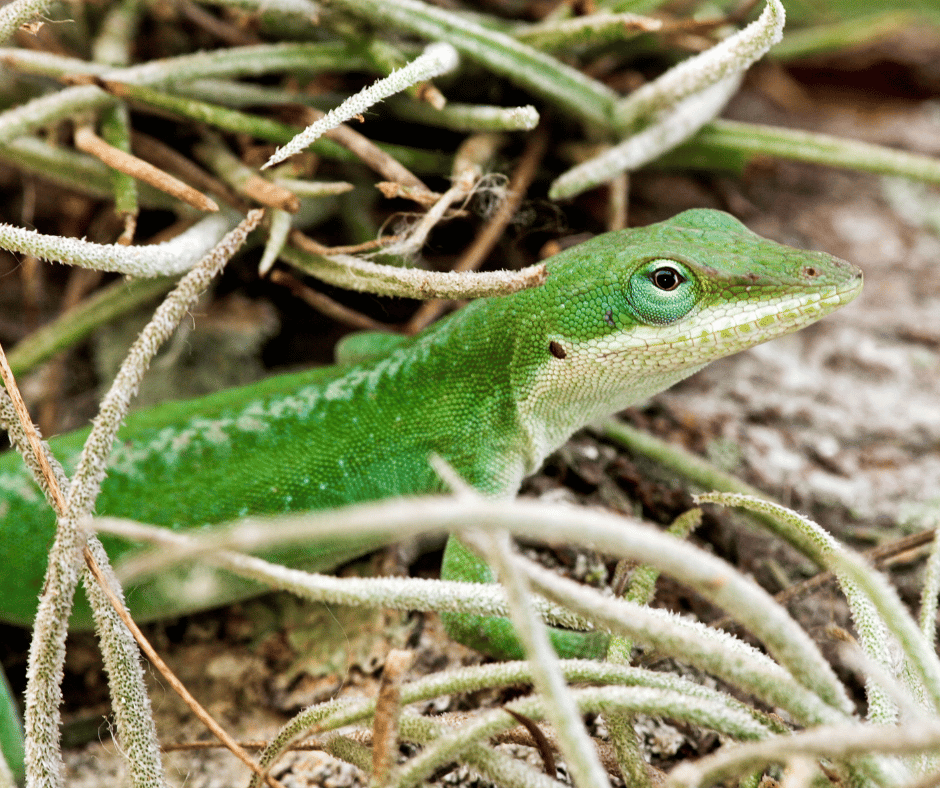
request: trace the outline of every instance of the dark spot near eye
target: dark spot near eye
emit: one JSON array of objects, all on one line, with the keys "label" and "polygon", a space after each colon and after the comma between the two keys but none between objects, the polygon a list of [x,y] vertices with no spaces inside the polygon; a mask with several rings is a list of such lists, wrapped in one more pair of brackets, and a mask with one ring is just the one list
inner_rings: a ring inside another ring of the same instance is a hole
[{"label": "dark spot near eye", "polygon": [[567,354],[563,346],[559,342],[552,340],[549,345],[549,349],[552,355],[558,359],[562,359],[566,358]]},{"label": "dark spot near eye", "polygon": [[605,313],[604,318],[605,322],[612,327],[616,327],[615,321],[613,319],[612,314],[612,310],[608,309]]}]

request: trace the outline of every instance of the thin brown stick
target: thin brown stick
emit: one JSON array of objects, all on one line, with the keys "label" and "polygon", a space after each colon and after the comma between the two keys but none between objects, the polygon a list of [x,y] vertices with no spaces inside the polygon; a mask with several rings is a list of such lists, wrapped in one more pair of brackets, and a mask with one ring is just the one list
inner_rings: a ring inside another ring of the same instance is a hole
[{"label": "thin brown stick", "polygon": [[275,283],[288,288],[293,295],[301,299],[318,311],[343,324],[359,330],[394,332],[398,329],[394,326],[377,321],[357,311],[343,305],[322,293],[311,288],[290,274],[280,270],[273,270],[269,278]]},{"label": "thin brown stick", "polygon": [[[381,149],[366,137],[345,124],[341,124],[324,135],[356,154],[365,164],[388,180],[413,188],[418,193],[431,191],[421,180],[399,162]],[[304,107],[304,125],[310,125],[323,117],[325,113],[308,107]]]},{"label": "thin brown stick", "polygon": [[440,110],[446,106],[447,101],[445,97],[436,86],[429,82],[424,82],[416,85],[414,93],[416,98],[420,101],[426,102],[435,109]]},{"label": "thin brown stick", "polygon": [[200,210],[217,213],[219,207],[213,200],[180,180],[135,156],[110,145],[97,135],[90,126],[84,125],[76,128],[74,136],[75,147],[94,156],[110,167],[146,183]]},{"label": "thin brown stick", "polygon": [[[452,270],[460,272],[475,270],[480,266],[497,242],[515,214],[535,176],[548,147],[548,136],[546,127],[542,124],[530,135],[520,160],[511,177],[506,198],[490,221],[480,231],[469,248],[464,253]],[[441,314],[450,302],[445,300],[427,301],[420,307],[406,326],[406,333],[412,334],[418,332],[428,325]]]},{"label": "thin brown stick", "polygon": [[135,154],[164,170],[171,171],[181,178],[203,191],[214,195],[242,213],[247,213],[248,206],[233,189],[193,161],[161,141],[142,132],[132,131],[131,144]]},{"label": "thin brown stick", "polygon": [[390,181],[380,181],[374,185],[382,194],[387,199],[392,199],[399,198],[411,200],[426,208],[434,204],[439,199],[440,194],[429,190],[425,187],[416,188],[412,186],[406,186],[396,182]]},{"label": "thin brown stick", "polygon": [[298,230],[292,230],[290,237],[292,242],[300,248],[313,254],[318,254],[326,256],[338,254],[346,254],[351,255],[375,250],[398,242],[402,238],[397,235],[386,236],[354,245],[329,247],[321,244]]},{"label": "thin brown stick", "polygon": [[250,174],[236,184],[236,188],[244,195],[262,205],[283,210],[292,213],[297,213],[300,208],[300,199],[290,190],[255,174]]},{"label": "thin brown stick", "polygon": [[140,630],[111,588],[90,551],[86,545],[83,552],[86,564],[110,602],[115,611],[127,627],[150,662],[199,719],[221,742],[253,772],[266,781],[271,788],[285,788],[282,784],[263,770],[251,757],[208,713],[189,692],[152,646]]},{"label": "thin brown stick", "polygon": [[531,719],[510,709],[504,707],[502,710],[509,714],[526,729],[533,741],[543,760],[544,771],[549,776],[554,778],[556,774],[556,765],[552,748],[545,734],[537,724]]},{"label": "thin brown stick", "polygon": [[136,214],[130,213],[125,213],[122,217],[124,228],[119,237],[117,238],[116,243],[120,245],[127,246],[132,245],[137,227],[137,218]]},{"label": "thin brown stick", "polygon": [[45,480],[50,494],[53,500],[57,515],[61,516],[65,509],[65,501],[48,459],[41,445],[39,436],[29,414],[21,395],[1,344],[0,347],[0,376],[13,404],[37,462]]},{"label": "thin brown stick", "polygon": [[401,711],[401,689],[403,680],[414,660],[413,652],[400,649],[392,649],[386,658],[377,700],[373,726],[373,766],[372,785],[380,786],[386,784],[397,751],[399,722]]}]

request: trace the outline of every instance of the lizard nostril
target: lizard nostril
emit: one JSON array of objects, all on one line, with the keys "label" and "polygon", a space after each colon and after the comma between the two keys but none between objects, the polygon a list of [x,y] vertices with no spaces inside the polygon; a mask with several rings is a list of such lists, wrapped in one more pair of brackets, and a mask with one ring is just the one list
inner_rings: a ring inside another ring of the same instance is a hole
[{"label": "lizard nostril", "polygon": [[559,359],[565,359],[567,354],[563,346],[559,342],[552,340],[549,345],[549,349],[552,355]]},{"label": "lizard nostril", "polygon": [[812,266],[808,266],[803,269],[803,273],[808,277],[813,278],[820,276],[820,270]]}]

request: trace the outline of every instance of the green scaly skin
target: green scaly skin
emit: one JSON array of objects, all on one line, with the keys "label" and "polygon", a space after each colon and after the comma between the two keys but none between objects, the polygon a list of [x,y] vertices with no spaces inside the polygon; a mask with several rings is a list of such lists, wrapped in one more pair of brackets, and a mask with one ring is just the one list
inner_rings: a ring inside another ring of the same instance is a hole
[{"label": "green scaly skin", "polygon": [[[803,327],[853,299],[861,291],[861,273],[853,266],[823,253],[798,251],[760,238],[727,214],[698,209],[646,228],[609,233],[560,254],[548,262],[549,276],[544,286],[506,297],[478,300],[414,338],[390,342],[383,356],[357,364],[275,377],[253,385],[132,414],[120,434],[96,511],[182,530],[252,514],[327,509],[356,502],[440,491],[444,487],[427,462],[431,452],[439,454],[469,483],[489,496],[512,497],[525,477],[578,428],[662,390],[718,358]],[[15,454],[0,457],[0,504],[3,520],[0,560],[8,569],[0,579],[0,619],[28,626],[35,612],[54,528],[53,515]],[[258,586],[201,568],[128,590],[129,605],[138,620],[173,616],[258,592]],[[522,656],[508,621],[448,614],[447,627],[456,639],[501,658]],[[366,539],[335,544],[311,544],[274,559],[323,571],[375,547]],[[491,571],[456,540],[450,539],[441,574],[447,579],[492,582]],[[556,645],[564,656],[602,654],[607,639],[592,633],[557,633]],[[51,440],[52,450],[70,472],[88,431],[80,431]],[[72,625],[90,627],[88,604],[78,599]],[[106,545],[114,561],[133,546],[110,538]]]}]

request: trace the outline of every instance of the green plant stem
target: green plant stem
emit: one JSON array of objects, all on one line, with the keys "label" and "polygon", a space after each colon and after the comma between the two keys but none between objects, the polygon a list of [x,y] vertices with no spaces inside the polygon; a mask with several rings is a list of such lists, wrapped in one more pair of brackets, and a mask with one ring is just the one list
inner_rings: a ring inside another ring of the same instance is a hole
[{"label": "green plant stem", "polygon": [[639,168],[690,137],[706,123],[718,115],[739,87],[740,75],[732,75],[717,83],[709,85],[700,92],[684,98],[671,108],[660,113],[655,122],[592,158],[570,169],[556,179],[549,189],[549,198],[558,199],[572,196],[606,182],[618,174]]},{"label": "green plant stem", "polygon": [[[127,761],[130,784],[138,788],[168,788],[164,775],[160,748],[139,649],[133,636],[112,606],[107,594],[86,566],[83,572],[83,582],[94,611],[97,632],[108,681],[115,726],[115,737]],[[95,536],[87,539],[87,547],[102,576],[123,605],[124,595],[110,565],[104,548]]]},{"label": "green plant stem", "polygon": [[469,298],[505,294],[537,285],[544,281],[545,270],[537,265],[515,272],[477,272],[465,274],[450,272],[433,272],[372,263],[346,255],[321,256],[288,246],[282,250],[280,257],[310,275],[334,285],[350,289],[425,300],[432,298]]},{"label": "green plant stem", "polygon": [[651,118],[657,118],[660,113],[674,109],[679,103],[715,85],[743,72],[780,40],[784,24],[785,11],[779,0],[766,0],[765,6],[758,20],[701,53],[685,60],[619,101],[614,112],[617,129],[626,130]]},{"label": "green plant stem", "polygon": [[886,11],[868,15],[855,19],[846,19],[831,24],[815,25],[789,33],[772,49],[770,54],[775,60],[788,61],[841,51],[857,46],[871,43],[885,37],[899,33],[911,26],[916,20],[915,15],[909,11]]},{"label": "green plant stem", "polygon": [[140,0],[121,0],[112,5],[102,23],[92,48],[93,61],[118,66],[126,66],[131,60],[132,45],[138,32],[143,4]]},{"label": "green plant stem", "polygon": [[77,112],[114,104],[117,100],[96,85],[83,85],[66,89],[30,101],[0,114],[0,144],[8,143],[42,126],[73,118]]},{"label": "green plant stem", "polygon": [[107,78],[116,81],[155,86],[172,82],[185,82],[200,78],[223,77],[230,79],[281,72],[307,74],[331,70],[349,71],[368,68],[368,63],[342,42],[321,42],[317,43],[278,43],[225,48],[157,60],[135,66],[109,72]]},{"label": "green plant stem", "polygon": [[[112,85],[112,89],[121,97],[142,105],[207,124],[224,131],[248,134],[260,139],[281,144],[288,142],[298,133],[299,128],[259,116],[230,109],[217,105],[186,98],[143,86],[120,83]],[[424,173],[449,172],[451,157],[433,152],[382,143],[381,148],[411,170]],[[310,150],[327,158],[348,162],[359,162],[358,157],[343,147],[329,139],[321,138],[311,145]]]},{"label": "green plant stem", "polygon": [[[0,160],[20,170],[32,173],[59,185],[99,199],[110,199],[112,195],[110,180],[110,170],[97,159],[69,148],[51,145],[35,137],[25,136],[0,145]],[[141,182],[138,186],[138,197],[142,207],[176,211],[180,205],[176,199],[148,185]]]},{"label": "green plant stem", "polygon": [[599,129],[611,128],[613,107],[617,97],[612,90],[552,57],[517,41],[510,36],[484,27],[469,19],[438,7],[410,0],[330,0],[331,7],[341,7],[365,19],[372,25],[387,25],[419,35],[431,41],[444,41],[451,44],[462,54],[561,108],[566,112]]},{"label": "green plant stem", "polygon": [[40,50],[33,50],[8,47],[0,47],[0,58],[10,73],[21,73],[58,79],[68,74],[90,76],[101,76],[115,68],[107,63],[89,61]]},{"label": "green plant stem", "polygon": [[204,78],[185,83],[173,83],[174,94],[198,101],[202,101],[234,108],[267,106],[300,105],[313,107],[325,111],[336,104],[340,99],[327,94],[309,95],[296,90],[218,78]]},{"label": "green plant stem", "polygon": [[[102,138],[111,145],[126,153],[130,153],[131,148],[130,137],[130,122],[129,111],[125,105],[117,105],[104,108],[101,119],[102,133]],[[111,174],[115,210],[119,216],[137,216],[139,208],[137,182],[134,178],[120,171],[114,170]]]},{"label": "green plant stem", "polygon": [[[609,686],[614,685],[643,687],[670,691],[684,696],[704,699],[752,715],[757,722],[778,735],[788,733],[789,729],[772,716],[762,714],[725,694],[671,674],[586,660],[561,660],[558,665],[567,681]],[[469,693],[502,687],[532,684],[531,665],[526,662],[507,662],[468,667],[429,675],[402,686],[402,703],[409,704],[458,693]],[[303,709],[282,728],[259,758],[259,764],[268,766],[303,732],[313,727],[323,731],[330,731],[369,720],[375,712],[376,702],[374,698],[351,702],[346,699],[329,701]]]},{"label": "green plant stem", "polygon": [[505,532],[498,532],[479,539],[487,559],[500,579],[505,592],[515,630],[525,648],[525,653],[533,668],[533,683],[542,703],[545,715],[552,725],[558,737],[559,745],[575,785],[581,788],[609,788],[610,784],[579,714],[579,709],[565,681],[544,625],[537,617],[529,601],[531,590],[524,575],[518,571],[517,563],[518,559],[509,537]]},{"label": "green plant stem", "polygon": [[78,75],[105,77],[109,80],[143,85],[158,86],[170,83],[182,83],[204,78],[223,77],[230,79],[281,72],[315,73],[327,70],[359,70],[368,68],[368,62],[354,53],[345,44],[336,42],[316,43],[280,43],[226,48],[161,59],[129,67],[117,68],[107,63],[88,61],[41,51],[33,51],[11,48],[0,48],[0,57],[11,70],[55,78]]},{"label": "green plant stem", "polygon": [[230,229],[233,221],[230,215],[215,213],[198,222],[169,241],[158,244],[130,247],[117,244],[99,244],[69,237],[43,234],[6,224],[0,224],[0,244],[5,249],[34,255],[44,260],[54,260],[68,264],[131,275],[152,277],[186,272]]},{"label": "green plant stem", "polygon": [[[924,639],[920,629],[894,589],[883,575],[872,570],[864,559],[838,543],[814,522],[780,505],[747,496],[724,493],[714,493],[697,496],[697,501],[716,503],[727,506],[739,506],[770,515],[777,523],[775,532],[824,568],[836,574],[846,595],[858,596],[877,613],[880,623],[893,634],[904,653],[912,673],[920,682],[934,712],[940,711],[940,661],[932,645]],[[854,604],[856,600],[849,598],[850,604]]]},{"label": "green plant stem", "polygon": [[405,120],[457,131],[470,132],[531,130],[538,124],[539,114],[533,106],[529,105],[518,107],[502,107],[487,105],[473,105],[450,102],[440,110],[436,109],[425,103],[406,98],[395,98],[387,100],[386,106],[396,116]]},{"label": "green plant stem", "polygon": [[[634,688],[602,687],[572,690],[572,696],[582,714],[593,711],[635,714],[643,713],[686,720],[695,719],[697,724],[747,740],[763,740],[769,735],[745,715],[734,714],[723,708],[713,708],[708,704],[670,693],[652,693]],[[423,784],[435,770],[461,756],[470,748],[515,725],[517,721],[500,708],[481,715],[455,730],[437,732],[433,742],[429,742],[422,752],[405,763],[399,773],[402,780],[397,785],[414,786]],[[537,721],[546,717],[543,698],[530,696],[510,702],[507,707],[527,718]],[[422,720],[426,725],[431,720]],[[403,733],[406,727],[403,720]]]},{"label": "green plant stem", "polygon": [[608,418],[601,423],[600,430],[602,435],[629,450],[659,464],[683,478],[704,489],[745,494],[770,500],[767,494],[732,475],[722,471],[697,454],[660,439],[617,418]]},{"label": "green plant stem", "polygon": [[940,158],[919,155],[874,144],[811,132],[719,119],[708,124],[689,140],[684,147],[702,146],[717,154],[721,152],[759,154],[887,175],[897,175],[934,183],[940,183]]},{"label": "green plant stem", "polygon": [[925,638],[929,642],[936,642],[936,617],[938,606],[938,596],[940,596],[940,539],[935,535],[931,551],[924,574],[923,588],[921,598],[919,624]]},{"label": "green plant stem", "polygon": [[614,13],[632,13],[643,14],[651,12],[666,4],[665,0],[598,0],[597,4],[599,8]]},{"label": "green plant stem", "polygon": [[940,723],[929,719],[901,727],[852,724],[826,726],[764,741],[744,744],[731,748],[723,748],[695,762],[686,761],[675,768],[666,783],[666,788],[706,788],[741,774],[802,755],[839,761],[858,756],[863,757],[878,753],[908,755],[937,750],[940,745]]},{"label": "green plant stem", "polygon": [[663,26],[661,20],[630,14],[593,13],[589,15],[558,20],[554,19],[531,25],[520,27],[511,33],[514,38],[528,45],[544,51],[552,51],[582,46],[596,47],[613,42],[627,40],[648,32],[655,32]]},{"label": "green plant stem", "polygon": [[335,757],[356,766],[368,775],[372,773],[372,749],[367,747],[344,736],[335,736],[326,743],[324,749]]}]

